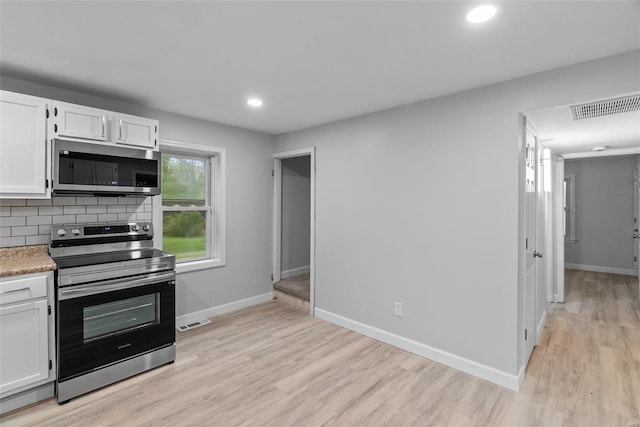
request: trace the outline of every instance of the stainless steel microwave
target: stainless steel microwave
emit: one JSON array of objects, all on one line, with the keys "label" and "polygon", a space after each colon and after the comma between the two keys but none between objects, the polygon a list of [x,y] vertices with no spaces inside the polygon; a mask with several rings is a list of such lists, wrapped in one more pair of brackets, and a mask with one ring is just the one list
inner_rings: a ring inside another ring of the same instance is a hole
[{"label": "stainless steel microwave", "polygon": [[160,194],[161,176],[161,154],[157,151],[100,144],[54,139],[52,154],[53,176],[52,190],[53,194],[129,195],[151,196]]}]

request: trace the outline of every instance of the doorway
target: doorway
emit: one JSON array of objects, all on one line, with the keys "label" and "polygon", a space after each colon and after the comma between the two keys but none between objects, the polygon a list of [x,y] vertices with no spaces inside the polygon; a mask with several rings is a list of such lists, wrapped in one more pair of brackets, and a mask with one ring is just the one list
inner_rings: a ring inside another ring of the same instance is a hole
[{"label": "doorway", "polygon": [[[582,249],[566,248],[570,253],[565,254],[565,239],[569,245],[581,240],[575,233],[576,221],[582,221],[585,217],[578,215],[576,220],[575,192],[585,190],[596,191],[603,183],[597,180],[593,183],[585,185],[571,170],[565,171],[565,162],[578,159],[613,158],[624,156],[637,156],[640,152],[637,142],[640,138],[640,128],[636,125],[640,120],[640,109],[620,108],[629,100],[637,99],[640,93],[618,94],[608,98],[542,108],[525,113],[527,121],[533,123],[540,135],[540,142],[550,151],[549,160],[551,176],[551,210],[546,220],[549,240],[547,247],[547,277],[549,281],[547,288],[547,298],[549,302],[564,302],[566,293],[564,282],[565,258],[569,259]],[[633,267],[625,264],[612,269],[609,273],[628,274]],[[570,264],[578,264],[580,268],[600,267],[592,260],[583,262],[569,261]],[[624,224],[627,244],[633,234],[633,222]],[[632,195],[630,190],[625,204],[631,203]],[[608,216],[603,214],[603,219],[593,222],[597,225]],[[634,179],[632,175],[625,185],[630,185]]]},{"label": "doorway", "polygon": [[274,288],[274,296],[278,299],[303,309],[314,315],[315,299],[315,148],[297,150],[273,154],[274,164],[273,172],[274,180],[273,269],[272,280]]}]

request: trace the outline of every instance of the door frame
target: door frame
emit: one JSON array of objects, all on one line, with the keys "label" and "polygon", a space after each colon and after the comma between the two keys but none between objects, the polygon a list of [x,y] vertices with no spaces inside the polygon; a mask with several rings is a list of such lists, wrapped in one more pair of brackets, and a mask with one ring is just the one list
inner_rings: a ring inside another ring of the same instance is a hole
[{"label": "door frame", "polygon": [[564,162],[568,160],[601,157],[609,157],[625,155],[640,155],[640,148],[634,148],[630,149],[621,149],[597,152],[581,152],[556,155],[556,171],[554,186],[554,191],[556,191],[554,208],[555,212],[552,218],[554,222],[553,227],[557,230],[555,244],[557,249],[554,253],[555,283],[554,296],[555,302],[562,303],[565,301],[566,292],[564,279],[565,263],[565,241],[564,234],[560,232],[563,226],[562,222],[563,214],[562,184],[565,176],[564,167]]},{"label": "door frame", "polygon": [[316,200],[316,190],[315,186],[316,172],[315,154],[316,146],[289,151],[276,153],[272,156],[274,161],[273,170],[274,181],[273,198],[273,231],[272,284],[281,280],[281,262],[282,232],[281,228],[282,214],[281,210],[282,198],[281,186],[282,184],[282,159],[310,156],[310,246],[309,250],[310,288],[309,315],[315,316],[315,252],[316,218],[315,212]]}]

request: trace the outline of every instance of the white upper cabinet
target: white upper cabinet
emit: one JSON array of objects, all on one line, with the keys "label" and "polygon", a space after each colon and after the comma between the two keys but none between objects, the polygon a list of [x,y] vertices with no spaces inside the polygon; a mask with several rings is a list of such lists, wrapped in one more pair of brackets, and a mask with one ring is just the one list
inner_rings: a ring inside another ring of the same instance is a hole
[{"label": "white upper cabinet", "polygon": [[135,116],[120,114],[116,114],[112,116],[112,124],[113,128],[112,137],[113,141],[117,143],[153,148],[157,147],[159,121]]},{"label": "white upper cabinet", "polygon": [[157,149],[158,131],[159,121],[151,119],[67,103],[53,101],[53,109],[52,126],[49,128],[54,137],[77,140],[123,144],[153,149]]},{"label": "white upper cabinet", "polygon": [[0,198],[50,198],[50,189],[47,181],[50,177],[50,170],[48,162],[49,145],[47,139],[47,108],[50,101],[46,99],[5,91],[0,91]]},{"label": "white upper cabinet", "polygon": [[54,101],[52,105],[53,109],[53,133],[55,137],[68,138],[72,138],[97,141],[107,141],[108,137],[108,124],[109,112],[103,110],[72,104]]}]

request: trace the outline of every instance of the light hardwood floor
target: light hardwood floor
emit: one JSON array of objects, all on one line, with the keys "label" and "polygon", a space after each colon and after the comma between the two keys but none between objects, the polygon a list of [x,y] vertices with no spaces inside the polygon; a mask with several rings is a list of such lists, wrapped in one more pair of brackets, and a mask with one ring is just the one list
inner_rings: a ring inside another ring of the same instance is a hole
[{"label": "light hardwood floor", "polygon": [[345,425],[378,426],[502,425],[507,426],[640,426],[640,311],[637,280],[633,277],[567,270],[567,303],[552,305],[540,345],[534,350],[521,392],[517,393],[309,316],[282,303],[270,302],[214,318],[211,324],[178,335],[178,356],[176,362],[76,399],[62,407],[49,400],[6,415],[0,422],[7,426],[37,425],[50,426],[237,426],[341,426]]}]

